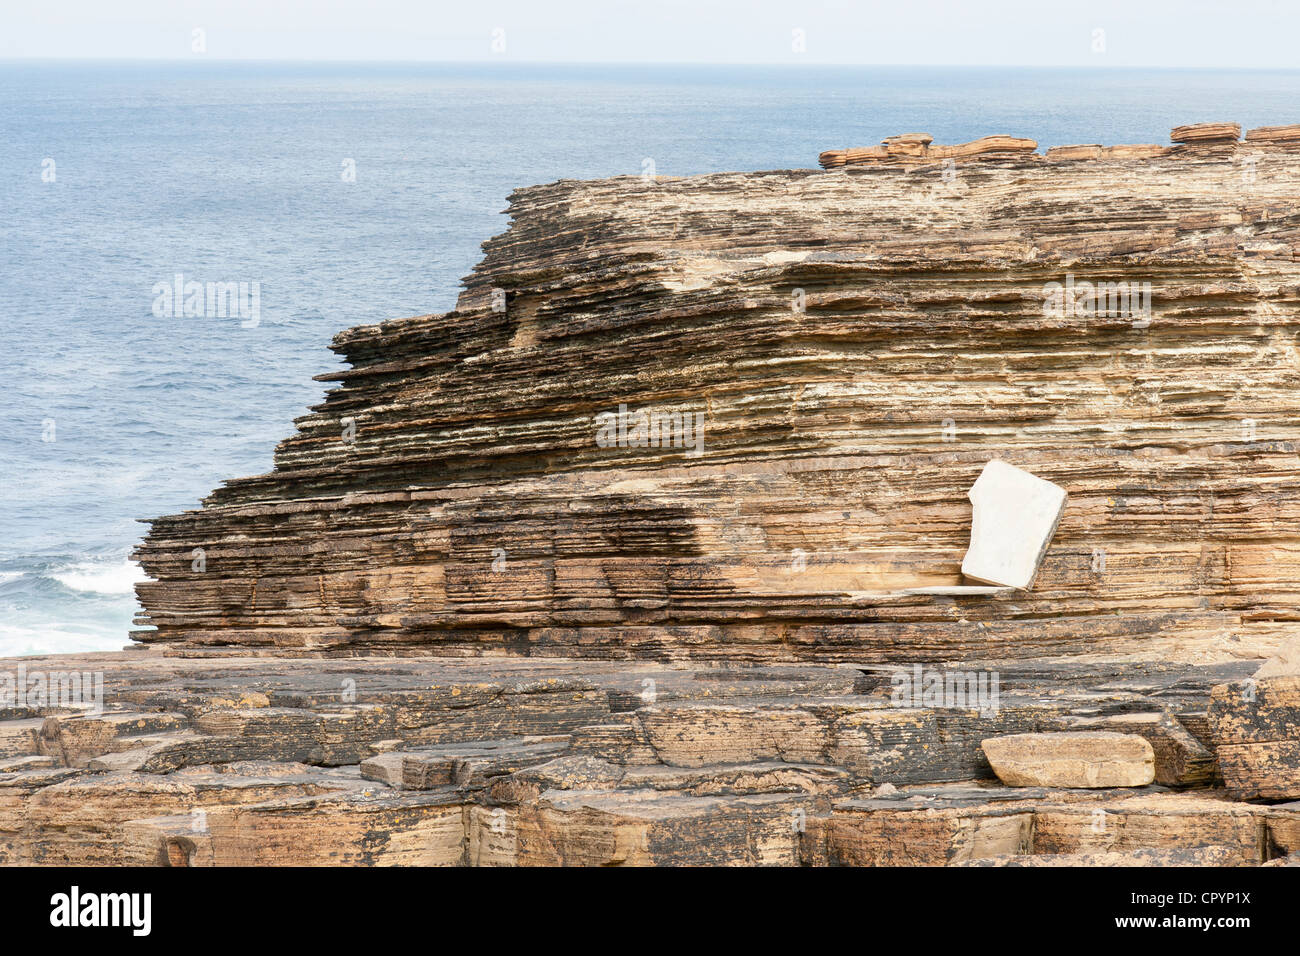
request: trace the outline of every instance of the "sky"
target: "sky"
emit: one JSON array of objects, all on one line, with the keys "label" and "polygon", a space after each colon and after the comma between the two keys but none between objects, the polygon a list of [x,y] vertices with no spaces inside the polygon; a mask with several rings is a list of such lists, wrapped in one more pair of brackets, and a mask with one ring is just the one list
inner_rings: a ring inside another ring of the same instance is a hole
[{"label": "sky", "polygon": [[897,0],[890,2],[838,0],[487,0],[37,0],[0,0],[0,58],[250,59],[638,63],[702,63],[1273,68],[1300,68],[1300,1],[1286,0]]}]

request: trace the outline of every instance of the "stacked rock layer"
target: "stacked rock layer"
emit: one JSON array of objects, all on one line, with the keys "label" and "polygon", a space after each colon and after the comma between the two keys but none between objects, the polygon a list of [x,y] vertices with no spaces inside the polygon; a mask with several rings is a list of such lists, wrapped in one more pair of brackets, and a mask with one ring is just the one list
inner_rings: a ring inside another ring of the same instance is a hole
[{"label": "stacked rock layer", "polygon": [[[552,183],[515,192],[507,232],[489,242],[454,311],[343,331],[333,345],[349,364],[327,397],[277,449],[272,473],[228,482],[197,510],[155,520],[141,548],[144,640],[186,652],[237,645],[245,654],[505,653],[570,657],[881,663],[1095,657],[1210,663],[1269,656],[1300,622],[1300,261],[1300,157],[1284,129],[1247,146],[1190,143],[1154,157],[1101,152],[1089,162],[1052,162],[1024,150],[963,162]],[[972,516],[966,490],[994,457],[1062,486],[1070,500],[1032,590],[960,597],[908,590],[958,584]],[[901,149],[928,149],[925,137],[902,137]]]}]

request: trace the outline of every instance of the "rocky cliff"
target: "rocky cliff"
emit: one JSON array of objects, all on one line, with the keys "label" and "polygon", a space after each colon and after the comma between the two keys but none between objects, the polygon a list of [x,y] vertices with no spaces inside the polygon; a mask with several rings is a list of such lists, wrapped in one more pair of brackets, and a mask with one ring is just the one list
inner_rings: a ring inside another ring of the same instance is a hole
[{"label": "rocky cliff", "polygon": [[[195,511],[155,520],[141,548],[144,642],[195,648],[235,645],[284,653],[431,653],[869,662],[1080,655],[1209,661],[1265,656],[1298,627],[1300,564],[1300,359],[1295,348],[1300,299],[1300,150],[1285,131],[1236,142],[1214,127],[1176,147],[1071,147],[1039,155],[1008,136],[945,150],[899,136],[900,155],[831,169],[554,183],[515,192],[507,232],[489,242],[454,311],[343,331],[333,344],[350,366],[327,397],[278,448],[272,473],[228,482]],[[1066,488],[1070,502],[1032,591],[963,597],[905,592],[958,583],[972,515],[966,492],[989,459],[1001,458]]]}]

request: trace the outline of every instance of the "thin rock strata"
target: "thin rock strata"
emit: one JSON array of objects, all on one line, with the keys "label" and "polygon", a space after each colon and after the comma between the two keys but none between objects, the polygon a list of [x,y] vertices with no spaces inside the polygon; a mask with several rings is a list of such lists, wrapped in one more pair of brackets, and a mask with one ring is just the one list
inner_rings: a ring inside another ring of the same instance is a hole
[{"label": "thin rock strata", "polygon": [[[1300,712],[1294,651],[1300,617],[1300,354],[1300,132],[1216,124],[1178,128],[1173,147],[1070,146],[1041,156],[1032,141],[1000,136],[954,148],[908,133],[834,169],[558,182],[515,192],[507,231],[489,242],[454,311],[346,330],[333,343],[350,367],[322,378],[338,384],[277,449],[271,473],[229,481],[192,512],[155,519],[137,554],[146,573],[137,649],[116,654],[0,662],[0,716],[0,862],[174,865],[892,865],[1251,865],[1300,859]],[[972,536],[971,485],[994,460],[1058,488],[1025,533]],[[988,586],[962,576],[963,555],[992,540],[1042,559]],[[34,669],[100,675],[94,708],[24,690]],[[1000,782],[996,740],[1015,740],[1021,776]]]},{"label": "thin rock strata", "polygon": [[[281,654],[436,653],[755,661],[899,662],[1091,655],[1202,662],[1265,657],[1298,628],[1300,363],[1297,351],[1299,152],[1270,140],[1252,148],[1190,145],[1175,155],[1055,164],[1032,152],[945,166],[939,164],[558,182],[515,192],[507,231],[489,242],[454,311],[346,330],[333,343],[351,368],[322,377],[340,384],[277,450],[271,473],[230,481],[195,511],[154,520],[138,556],[152,580],[140,585],[142,641],[188,651],[233,646]],[[1064,488],[1070,499],[1030,591],[954,595],[920,591],[959,585],[972,514],[967,491],[993,458]]]}]

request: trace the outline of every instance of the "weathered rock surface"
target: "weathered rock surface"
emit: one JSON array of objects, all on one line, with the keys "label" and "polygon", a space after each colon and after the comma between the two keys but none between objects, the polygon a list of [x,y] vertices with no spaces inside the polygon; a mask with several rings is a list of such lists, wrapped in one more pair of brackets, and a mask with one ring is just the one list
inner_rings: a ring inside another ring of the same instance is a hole
[{"label": "weathered rock surface", "polygon": [[[1155,782],[1173,787],[1208,786],[1213,782],[1216,768],[1214,754],[1189,731],[1183,722],[1166,713],[1123,713],[1102,717],[1086,718],[1071,725],[1072,729],[1107,731],[1141,736],[1152,745],[1155,764]],[[1191,715],[1185,715],[1183,720],[1188,720]]]},{"label": "weathered rock surface", "polygon": [[1237,123],[1221,123],[1210,122],[1175,127],[1171,132],[1171,140],[1179,144],[1236,142],[1241,136],[1241,126]]},{"label": "weathered rock surface", "polygon": [[1211,735],[1214,739],[1224,782],[1230,792],[1243,799],[1295,800],[1300,797],[1300,676],[1275,676],[1224,684],[1214,688],[1209,714]]},{"label": "weathered rock surface", "polygon": [[982,742],[982,748],[995,773],[1004,784],[1015,787],[1108,788],[1145,786],[1155,780],[1155,759],[1152,745],[1139,735],[1099,731],[1012,735],[987,739]]},{"label": "weathered rock surface", "polygon": [[1300,124],[1289,124],[1289,125],[1255,128],[1246,132],[1245,139],[1247,143],[1263,145],[1291,145],[1300,144]]},{"label": "weathered rock surface", "polygon": [[[1237,802],[1186,770],[1198,745],[1181,723],[1206,713],[1212,688],[1247,679],[1252,663],[1210,665],[1004,661],[996,707],[918,706],[896,695],[889,667],[714,665],[555,659],[359,658],[332,660],[223,655],[166,656],[147,651],[23,661],[29,669],[64,667],[104,674],[101,714],[47,703],[0,712],[1,727],[18,751],[0,777],[0,863],[107,865],[945,865],[988,861],[1000,865],[1139,863],[1251,865],[1300,852],[1300,803],[1267,806]],[[1168,766],[1184,788],[1076,789],[1000,786],[980,745],[992,732],[1049,731],[1092,725],[1136,728],[1165,745]]]}]

